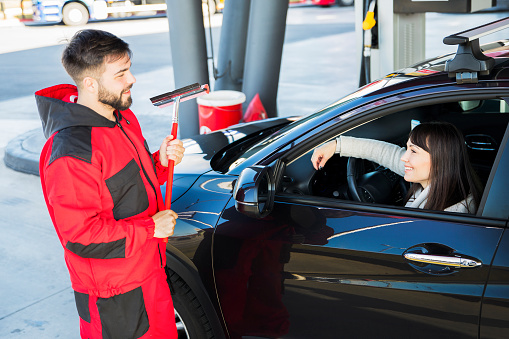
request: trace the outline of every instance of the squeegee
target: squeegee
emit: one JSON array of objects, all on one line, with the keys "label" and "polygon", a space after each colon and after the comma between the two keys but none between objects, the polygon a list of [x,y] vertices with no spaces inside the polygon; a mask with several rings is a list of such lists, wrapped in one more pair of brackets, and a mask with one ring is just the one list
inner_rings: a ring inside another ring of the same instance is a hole
[{"label": "squeegee", "polygon": [[[178,114],[180,101],[181,102],[189,100],[201,95],[209,93],[209,88],[208,84],[202,85],[196,83],[191,85],[150,98],[153,105],[157,107],[162,108],[173,105],[172,123],[171,134],[175,140],[177,138],[178,126]],[[166,188],[165,207],[167,210],[171,208],[171,198],[173,181],[174,165],[174,160],[168,160],[168,178]],[[167,240],[165,237],[165,243]]]}]

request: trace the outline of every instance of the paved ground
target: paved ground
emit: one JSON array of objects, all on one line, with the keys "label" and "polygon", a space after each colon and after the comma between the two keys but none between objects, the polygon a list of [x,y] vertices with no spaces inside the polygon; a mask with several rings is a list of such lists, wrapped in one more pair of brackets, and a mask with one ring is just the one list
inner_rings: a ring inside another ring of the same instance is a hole
[{"label": "paved ground", "polygon": [[[78,320],[68,276],[63,260],[62,252],[45,207],[37,176],[21,173],[5,167],[4,162],[0,160],[0,266],[2,270],[0,285],[0,338],[78,338]],[[318,25],[332,21],[352,27],[340,33],[328,32],[319,38],[287,41],[284,47],[278,101],[280,115],[309,114],[326,105],[334,99],[346,95],[357,87],[358,74],[355,60],[350,56],[355,46],[355,35],[353,31],[353,9],[333,7],[322,11],[315,9],[294,9],[289,12],[288,21],[289,29],[298,29],[302,25]],[[149,143],[158,144],[159,136],[167,133],[166,129],[160,127],[161,113],[153,108],[147,98],[173,88],[173,72],[170,65],[150,71],[136,74],[138,81],[133,89],[134,111],[138,113]],[[33,95],[26,95],[0,99],[0,155],[4,154],[6,147],[16,140],[22,139],[31,133],[41,133]],[[427,57],[451,51],[441,44],[442,35],[453,33],[506,15],[498,13],[469,15],[445,15],[429,14],[426,20]],[[30,29],[30,39],[12,39],[11,34],[16,28],[3,22],[0,26],[0,54],[7,56],[21,56],[11,53],[37,47],[31,57],[36,58],[42,47],[57,45],[62,37],[49,36],[47,26]],[[149,20],[150,25],[136,23],[107,25],[110,31],[123,37],[135,46],[138,38],[144,40],[158,38],[167,39],[160,44],[168,42],[167,25],[166,19]],[[4,79],[2,67],[25,67],[24,77],[34,76],[19,60],[11,60],[12,64],[0,66],[1,82],[9,84],[9,79]],[[17,151],[37,154],[42,144],[35,142],[31,144],[18,143]],[[61,26],[58,30],[65,35],[72,34],[72,29]],[[133,48],[136,56],[148,51],[139,51]],[[220,25],[220,16],[215,16],[216,25]],[[105,27],[103,22],[92,27]],[[34,77],[33,82],[42,80]],[[50,77],[47,81],[57,81]]]}]

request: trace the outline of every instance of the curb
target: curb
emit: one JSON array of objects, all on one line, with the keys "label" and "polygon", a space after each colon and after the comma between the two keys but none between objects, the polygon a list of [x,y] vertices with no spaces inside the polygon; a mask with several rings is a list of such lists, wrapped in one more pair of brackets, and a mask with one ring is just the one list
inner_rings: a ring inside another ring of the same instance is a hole
[{"label": "curb", "polygon": [[42,129],[36,129],[25,133],[15,138],[8,143],[5,150],[4,161],[6,166],[16,171],[39,176],[39,160],[40,154],[30,151],[24,147],[24,143],[30,138],[37,137],[42,133]]}]

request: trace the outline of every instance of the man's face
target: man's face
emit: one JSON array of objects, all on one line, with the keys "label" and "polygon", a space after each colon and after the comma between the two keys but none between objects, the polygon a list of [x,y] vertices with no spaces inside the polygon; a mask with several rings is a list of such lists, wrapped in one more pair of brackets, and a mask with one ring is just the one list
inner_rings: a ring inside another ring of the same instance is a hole
[{"label": "man's face", "polygon": [[131,61],[127,55],[113,62],[106,62],[105,65],[104,72],[98,82],[99,86],[98,91],[98,100],[102,103],[120,111],[126,110],[132,105],[131,88],[136,81],[136,80],[130,71]]}]

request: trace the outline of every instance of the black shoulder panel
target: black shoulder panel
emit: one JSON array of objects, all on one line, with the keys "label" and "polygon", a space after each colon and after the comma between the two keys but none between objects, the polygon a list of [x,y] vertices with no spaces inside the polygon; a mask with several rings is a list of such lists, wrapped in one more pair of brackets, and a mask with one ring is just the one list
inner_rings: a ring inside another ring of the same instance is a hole
[{"label": "black shoulder panel", "polygon": [[58,132],[54,137],[51,156],[49,163],[51,164],[54,161],[59,158],[69,156],[86,162],[91,163],[92,154],[91,135],[92,127],[86,126],[79,126],[77,127],[72,127],[66,128]]}]

